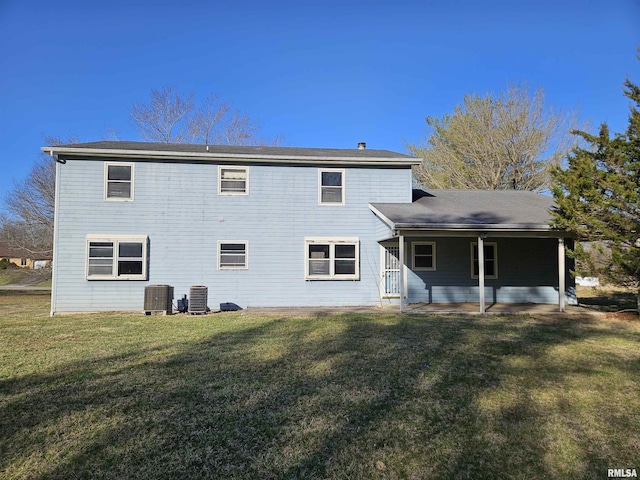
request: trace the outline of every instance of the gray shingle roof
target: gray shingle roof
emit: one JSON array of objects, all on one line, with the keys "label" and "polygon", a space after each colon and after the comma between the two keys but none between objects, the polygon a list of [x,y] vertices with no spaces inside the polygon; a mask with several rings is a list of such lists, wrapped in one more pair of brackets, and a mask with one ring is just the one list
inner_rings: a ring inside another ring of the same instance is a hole
[{"label": "gray shingle roof", "polygon": [[538,193],[525,191],[489,190],[432,190],[426,191],[414,191],[414,197],[419,197],[412,203],[376,203],[371,206],[390,221],[392,228],[405,229],[463,229],[486,230],[496,229],[517,230],[550,230],[551,215],[550,210],[555,206],[552,198]]},{"label": "gray shingle roof", "polygon": [[122,141],[101,141],[95,142],[61,145],[59,146],[43,147],[43,151],[66,156],[75,156],[79,155],[90,156],[105,156],[109,153],[121,157],[141,157],[146,154],[168,157],[172,155],[178,158],[185,157],[206,160],[206,158],[243,157],[250,159],[291,159],[298,160],[323,158],[331,160],[342,160],[356,163],[377,162],[389,162],[401,164],[414,164],[419,163],[419,159],[403,154],[386,150],[362,149],[302,148],[298,147],[260,146],[237,146],[190,144],[176,144]]}]

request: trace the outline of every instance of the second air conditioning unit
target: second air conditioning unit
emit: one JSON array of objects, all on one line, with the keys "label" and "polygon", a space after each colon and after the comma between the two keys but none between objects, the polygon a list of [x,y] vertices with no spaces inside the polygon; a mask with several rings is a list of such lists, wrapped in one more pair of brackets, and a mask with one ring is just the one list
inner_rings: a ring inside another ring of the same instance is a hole
[{"label": "second air conditioning unit", "polygon": [[204,314],[207,312],[208,290],[207,286],[191,286],[190,290],[188,306],[188,313],[193,314]]}]

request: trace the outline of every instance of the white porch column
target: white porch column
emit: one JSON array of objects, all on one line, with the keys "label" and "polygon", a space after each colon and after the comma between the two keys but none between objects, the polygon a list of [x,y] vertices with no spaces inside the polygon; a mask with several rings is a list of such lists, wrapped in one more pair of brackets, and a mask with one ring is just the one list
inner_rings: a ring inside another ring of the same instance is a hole
[{"label": "white porch column", "polygon": [[478,267],[479,293],[480,313],[485,313],[485,279],[484,244],[484,235],[479,233],[477,247],[478,245]]},{"label": "white porch column", "polygon": [[558,238],[558,273],[559,285],[558,292],[559,300],[558,298],[559,311],[563,313],[565,306],[565,287],[566,289],[565,280],[565,245],[564,238]]},{"label": "white porch column", "polygon": [[406,289],[404,273],[405,265],[404,266],[405,253],[404,236],[399,234],[399,274],[400,296],[400,312],[403,313],[404,311],[404,307],[405,289]]}]

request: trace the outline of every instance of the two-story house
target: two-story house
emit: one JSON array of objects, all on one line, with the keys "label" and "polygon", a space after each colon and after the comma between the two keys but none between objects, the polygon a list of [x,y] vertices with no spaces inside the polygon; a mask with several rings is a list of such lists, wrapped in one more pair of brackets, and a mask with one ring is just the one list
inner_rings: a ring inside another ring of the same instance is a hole
[{"label": "two-story house", "polygon": [[413,191],[411,167],[421,160],[385,150],[264,147],[239,147],[104,141],[42,148],[57,161],[54,260],[51,314],[62,312],[142,310],[145,285],[172,284],[177,297],[188,293],[190,285],[207,285],[210,306],[230,301],[244,308],[254,306],[309,306],[376,305],[384,301],[400,303],[479,302],[482,311],[486,302],[533,302],[562,304],[576,301],[564,256],[564,233],[549,228],[550,198],[529,192]]}]

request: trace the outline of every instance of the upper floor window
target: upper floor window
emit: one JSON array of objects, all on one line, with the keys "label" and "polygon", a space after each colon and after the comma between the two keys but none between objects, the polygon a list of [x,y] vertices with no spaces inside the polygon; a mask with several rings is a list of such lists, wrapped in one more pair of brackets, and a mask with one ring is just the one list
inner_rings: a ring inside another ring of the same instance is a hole
[{"label": "upper floor window", "polygon": [[222,195],[247,195],[248,193],[249,174],[248,167],[243,167],[219,166],[218,185],[218,193]]},{"label": "upper floor window", "polygon": [[319,169],[319,205],[345,205],[345,169]]},{"label": "upper floor window", "polygon": [[[484,242],[484,274],[486,279],[494,279],[498,278],[497,249],[497,244],[494,242]],[[471,264],[472,272],[472,278],[478,278],[479,274],[478,247],[477,242],[471,242],[471,254],[472,260]]]},{"label": "upper floor window", "polygon": [[129,201],[134,199],[134,164],[130,163],[121,163],[105,163],[105,179],[104,196],[105,200],[122,201]]},{"label": "upper floor window", "polygon": [[87,235],[86,268],[86,279],[91,280],[147,280],[147,236],[115,236]]}]

